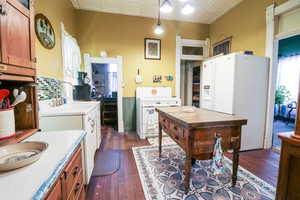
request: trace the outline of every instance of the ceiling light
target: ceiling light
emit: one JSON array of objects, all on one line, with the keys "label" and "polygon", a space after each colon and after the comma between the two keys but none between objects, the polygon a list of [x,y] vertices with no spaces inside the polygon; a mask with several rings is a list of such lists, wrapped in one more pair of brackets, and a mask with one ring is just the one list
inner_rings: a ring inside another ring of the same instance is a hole
[{"label": "ceiling light", "polygon": [[164,31],[162,26],[159,22],[156,26],[156,27],[154,31],[155,34],[160,35],[164,33]]},{"label": "ceiling light", "polygon": [[189,4],[185,4],[185,5],[181,11],[182,14],[184,15],[188,15],[193,13],[195,9],[194,7],[193,7]]},{"label": "ceiling light", "polygon": [[169,0],[165,0],[162,4],[160,8],[160,11],[164,13],[168,13],[172,12],[173,9],[170,1]]},{"label": "ceiling light", "polygon": [[187,2],[187,0],[178,0],[181,2]]}]

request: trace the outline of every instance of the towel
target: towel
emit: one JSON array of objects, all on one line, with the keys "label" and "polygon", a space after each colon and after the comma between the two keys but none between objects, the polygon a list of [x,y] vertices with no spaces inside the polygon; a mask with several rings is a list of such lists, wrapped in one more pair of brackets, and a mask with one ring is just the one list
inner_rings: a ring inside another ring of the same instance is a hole
[{"label": "towel", "polygon": [[212,168],[214,175],[218,175],[222,173],[224,168],[224,157],[222,148],[221,143],[222,145],[222,139],[220,136],[218,139],[217,137],[216,143],[214,147],[213,159]]}]

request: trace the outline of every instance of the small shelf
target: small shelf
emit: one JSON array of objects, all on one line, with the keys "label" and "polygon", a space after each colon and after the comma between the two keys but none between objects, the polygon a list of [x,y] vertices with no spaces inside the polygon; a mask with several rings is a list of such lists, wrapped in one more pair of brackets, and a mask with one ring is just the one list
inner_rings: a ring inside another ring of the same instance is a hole
[{"label": "small shelf", "polygon": [[11,144],[18,143],[22,141],[31,136],[37,132],[38,132],[38,129],[29,129],[25,130],[20,130],[16,132],[16,136],[12,138],[5,140],[0,141],[0,146],[8,145]]},{"label": "small shelf", "polygon": [[105,118],[102,120],[107,121],[117,121],[117,119],[115,118]]},{"label": "small shelf", "polygon": [[103,111],[104,115],[105,114],[117,113],[117,111],[113,110],[111,111]]}]

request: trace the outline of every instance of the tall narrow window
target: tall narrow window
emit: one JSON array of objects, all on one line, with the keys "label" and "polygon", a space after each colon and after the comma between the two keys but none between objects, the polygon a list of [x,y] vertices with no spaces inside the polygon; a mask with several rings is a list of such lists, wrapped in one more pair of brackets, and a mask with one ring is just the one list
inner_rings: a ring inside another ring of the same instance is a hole
[{"label": "tall narrow window", "polygon": [[224,40],[213,45],[213,56],[214,56],[218,55],[223,54],[225,55],[230,53],[231,51],[231,42],[232,38],[230,38],[232,37],[228,38]]}]

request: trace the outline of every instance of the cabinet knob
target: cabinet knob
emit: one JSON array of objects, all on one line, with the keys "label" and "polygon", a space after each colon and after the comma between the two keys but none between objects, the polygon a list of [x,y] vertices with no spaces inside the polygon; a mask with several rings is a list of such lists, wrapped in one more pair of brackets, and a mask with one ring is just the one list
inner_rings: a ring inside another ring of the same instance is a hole
[{"label": "cabinet knob", "polygon": [[0,5],[0,15],[4,16],[7,15],[6,11],[4,10],[3,5]]},{"label": "cabinet knob", "polygon": [[33,60],[32,61],[33,63],[37,63],[37,58],[35,57],[31,59]]}]

